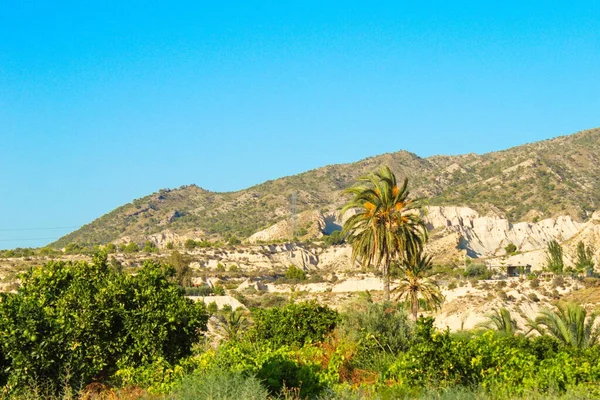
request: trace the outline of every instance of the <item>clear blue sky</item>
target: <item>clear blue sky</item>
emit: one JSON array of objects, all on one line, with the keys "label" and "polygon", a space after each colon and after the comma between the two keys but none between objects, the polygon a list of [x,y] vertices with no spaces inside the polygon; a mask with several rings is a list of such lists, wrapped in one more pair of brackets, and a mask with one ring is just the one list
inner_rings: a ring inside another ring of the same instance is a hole
[{"label": "clear blue sky", "polygon": [[300,2],[20,1],[0,1],[0,249],[43,245],[131,200],[162,189],[193,183],[213,191],[237,190],[271,179],[335,163],[352,162],[368,156],[405,149],[424,157],[436,154],[483,153],[600,126],[600,1],[401,2],[304,1]]}]

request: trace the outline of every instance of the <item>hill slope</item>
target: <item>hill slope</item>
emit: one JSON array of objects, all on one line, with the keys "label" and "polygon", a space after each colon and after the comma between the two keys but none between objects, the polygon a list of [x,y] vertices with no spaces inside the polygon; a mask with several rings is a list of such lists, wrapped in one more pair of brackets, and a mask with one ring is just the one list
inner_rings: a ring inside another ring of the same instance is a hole
[{"label": "hill slope", "polygon": [[483,214],[492,211],[506,215],[510,221],[529,220],[560,215],[569,215],[578,220],[587,220],[600,204],[600,175],[596,172],[600,161],[600,129],[593,129],[566,136],[516,147],[507,150],[480,155],[436,156],[425,158],[403,151],[368,158],[355,163],[332,165],[299,174],[270,181],[237,192],[217,193],[208,191],[193,185],[171,190],[165,189],[120,207],[56,241],[52,246],[61,247],[71,242],[97,244],[114,241],[125,235],[139,241],[148,235],[167,230],[178,233],[196,230],[207,236],[225,237],[231,235],[244,238],[290,216],[290,198],[294,192],[297,197],[297,212],[320,209],[335,210],[345,201],[341,191],[354,183],[357,177],[374,170],[381,165],[388,165],[399,176],[408,177],[413,195],[427,198],[431,205],[468,206]]}]

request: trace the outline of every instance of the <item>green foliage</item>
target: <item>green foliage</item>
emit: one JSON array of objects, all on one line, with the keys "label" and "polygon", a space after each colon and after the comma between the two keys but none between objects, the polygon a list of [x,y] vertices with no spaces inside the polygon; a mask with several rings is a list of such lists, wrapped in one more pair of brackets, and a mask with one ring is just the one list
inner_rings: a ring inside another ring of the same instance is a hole
[{"label": "green foliage", "polygon": [[[229,341],[222,344],[215,354],[207,354],[208,364],[206,370],[216,368],[246,375],[258,377],[268,389],[271,395],[276,397],[280,396],[285,392],[285,388],[298,390],[301,398],[316,398],[325,388],[321,375],[320,367],[311,357],[307,357],[302,354],[305,349],[291,350],[286,346],[275,348],[267,343],[258,344],[254,345],[246,342]],[[309,352],[313,351],[308,347]]]},{"label": "green foliage", "polygon": [[154,242],[150,241],[146,241],[144,245],[143,251],[147,253],[154,253],[159,251]]},{"label": "green foliage", "polygon": [[599,343],[600,335],[600,329],[596,324],[598,317],[597,313],[588,314],[585,308],[580,305],[572,303],[558,303],[556,311],[545,309],[541,311],[534,321],[530,321],[530,327],[542,334],[550,335],[565,344],[577,348],[587,348]]},{"label": "green foliage", "polygon": [[326,246],[339,245],[345,243],[345,238],[341,230],[337,230],[332,232],[328,235],[323,237],[323,240]]},{"label": "green foliage", "polygon": [[248,329],[249,325],[248,319],[244,316],[242,311],[233,310],[227,313],[219,315],[220,326],[223,336],[226,340],[230,340],[235,341],[239,340],[244,332]]},{"label": "green foliage", "polygon": [[487,320],[484,322],[478,324],[476,327],[490,330],[494,330],[501,334],[509,336],[513,336],[517,332],[518,328],[517,322],[511,317],[510,311],[505,308],[500,308],[487,316]]},{"label": "green foliage", "polygon": [[488,279],[491,277],[491,273],[485,264],[472,264],[467,266],[462,276],[469,278]]},{"label": "green foliage", "polygon": [[14,248],[16,249],[6,250],[0,250],[0,257],[5,258],[12,258],[29,257],[35,255],[35,251],[33,249],[29,248]]},{"label": "green foliage", "polygon": [[183,297],[183,291],[171,282],[174,270],[147,261],[136,276],[124,275],[109,267],[105,255],[94,256],[94,263],[50,262],[42,268],[34,268],[22,276],[22,285],[17,294],[3,294],[0,303],[0,347],[9,365],[7,369],[9,388],[14,391],[22,390],[29,384],[54,384],[61,381],[61,377],[68,376],[66,384],[73,387],[110,376],[120,368],[133,368],[161,359],[173,364],[190,353],[191,344],[199,338],[200,329],[206,329],[207,315],[202,305],[196,305]]},{"label": "green foliage", "polygon": [[215,301],[211,302],[207,305],[207,309],[208,313],[212,315],[216,314],[218,310],[218,307]]},{"label": "green foliage", "polygon": [[548,244],[546,252],[546,268],[551,272],[558,274],[562,274],[564,269],[563,252],[562,246],[555,240],[551,240]]},{"label": "green foliage", "polygon": [[244,373],[225,370],[216,368],[202,373],[200,372],[187,376],[168,399],[179,400],[228,400],[232,399],[245,400],[264,400],[268,398],[269,394],[268,390],[263,386],[261,380],[252,375],[248,375]]},{"label": "green foliage", "polygon": [[139,245],[138,244],[134,242],[129,242],[123,249],[123,251],[127,253],[135,253],[140,251]]},{"label": "green foliage", "polygon": [[390,267],[392,262],[411,258],[422,251],[424,244],[427,239],[427,230],[419,212],[413,212],[421,208],[420,202],[409,199],[408,182],[407,177],[401,186],[398,186],[396,177],[389,167],[383,165],[379,171],[359,178],[358,183],[343,192],[352,195],[351,199],[342,210],[342,214],[351,209],[358,210],[355,214],[349,217],[344,224],[343,234],[352,246],[352,261],[359,260],[364,267],[371,265],[382,269],[384,283],[384,300],[390,301]]},{"label": "green foliage", "polygon": [[225,291],[224,287],[220,285],[216,285],[213,287],[213,291],[215,295],[219,296],[223,296],[226,294]]},{"label": "green foliage", "polygon": [[187,296],[209,296],[213,294],[214,294],[213,288],[207,285],[199,285],[201,286],[188,287],[184,287],[186,297]]},{"label": "green foliage", "polygon": [[293,265],[290,265],[287,270],[285,274],[285,277],[290,280],[297,281],[302,281],[306,280],[306,273],[301,269],[300,269]]},{"label": "green foliage", "polygon": [[339,320],[337,312],[325,306],[320,305],[314,302],[291,303],[283,307],[274,307],[270,309],[257,309],[253,311],[254,326],[250,332],[253,339],[260,341],[269,341],[273,346],[289,345],[301,346],[305,344],[323,341],[326,335],[334,329]]},{"label": "green foliage", "polygon": [[411,309],[413,317],[416,320],[421,301],[426,308],[431,310],[440,308],[443,303],[444,298],[439,287],[429,276],[433,267],[431,260],[433,258],[420,252],[413,255],[403,262],[400,268],[401,272],[400,281],[394,292],[398,292],[398,299],[402,301]]},{"label": "green foliage", "polygon": [[353,349],[353,357],[348,361],[344,355],[343,345],[340,354],[342,362],[348,362],[352,368],[363,370],[371,370],[381,373],[385,372],[393,361],[398,353],[409,350],[412,340],[413,323],[409,319],[403,307],[399,304],[387,303],[358,302],[352,304],[347,312],[342,314],[342,321],[336,331],[336,337],[340,337],[347,343],[346,347]]},{"label": "green foliage", "polygon": [[179,285],[185,287],[191,286],[192,282],[192,271],[189,265],[191,260],[186,256],[175,250],[171,252],[170,256],[165,261],[175,269],[175,278]]},{"label": "green foliage", "polygon": [[592,245],[591,245],[586,248],[585,244],[580,240],[577,245],[576,257],[575,262],[575,266],[576,270],[580,272],[584,272],[590,275],[593,273],[595,264],[594,261],[594,249]]},{"label": "green foliage", "polygon": [[511,255],[515,253],[517,250],[517,246],[512,243],[510,243],[504,248],[507,255]]}]

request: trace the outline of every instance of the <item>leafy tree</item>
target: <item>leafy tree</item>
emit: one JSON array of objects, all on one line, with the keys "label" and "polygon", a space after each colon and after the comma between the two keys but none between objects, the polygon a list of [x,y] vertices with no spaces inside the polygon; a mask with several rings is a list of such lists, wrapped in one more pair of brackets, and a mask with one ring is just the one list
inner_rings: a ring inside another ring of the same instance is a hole
[{"label": "leafy tree", "polygon": [[115,244],[113,243],[108,243],[105,247],[105,251],[109,254],[115,253],[117,250],[117,248]]},{"label": "leafy tree", "polygon": [[563,255],[563,251],[562,247],[556,240],[552,240],[548,245],[546,252],[546,266],[548,270],[556,274],[561,274],[564,268]]},{"label": "leafy tree", "polygon": [[175,269],[175,278],[179,285],[183,287],[191,286],[192,282],[192,271],[190,267],[190,259],[179,252],[175,250],[170,255],[165,261]]},{"label": "leafy tree", "polygon": [[505,308],[500,308],[487,316],[487,321],[479,323],[476,327],[490,330],[494,330],[508,336],[512,336],[517,332],[518,328],[517,322],[511,317],[510,311]]},{"label": "leafy tree", "polygon": [[184,243],[184,248],[189,250],[194,249],[197,245],[197,243],[192,239],[187,239]]},{"label": "leafy tree", "polygon": [[585,272],[589,275],[593,273],[595,264],[594,261],[594,249],[591,245],[586,248],[585,244],[580,240],[577,245],[575,266],[576,270],[580,272]]},{"label": "leafy tree", "polygon": [[201,329],[206,329],[207,315],[203,305],[198,305],[185,298],[183,292],[172,281],[173,270],[147,261],[136,276],[122,274],[109,267],[105,254],[98,254],[91,264],[84,262],[51,262],[40,268],[35,268],[22,275],[22,284],[17,293],[0,294],[0,352],[7,360],[8,388],[12,391],[26,390],[30,385],[55,386],[58,381],[73,387],[112,376],[118,368],[139,366],[160,359],[174,362],[191,353],[191,346],[199,337]]},{"label": "leafy tree", "polygon": [[530,328],[542,334],[550,335],[565,344],[578,348],[587,348],[599,343],[600,329],[595,325],[598,317],[598,313],[593,313],[588,316],[586,309],[580,305],[572,303],[558,303],[556,312],[549,309],[542,310],[535,320],[529,322]]},{"label": "leafy tree", "polygon": [[401,271],[400,284],[393,290],[399,293],[398,299],[405,302],[410,308],[414,319],[416,320],[419,308],[419,302],[420,298],[428,309],[436,309],[440,308],[444,300],[439,286],[428,277],[432,269],[432,257],[417,253],[404,261],[400,268]]},{"label": "leafy tree", "polygon": [[384,299],[389,302],[390,294],[390,265],[395,260],[401,261],[420,252],[427,237],[427,231],[424,223],[417,211],[420,207],[419,201],[409,200],[408,179],[404,180],[402,187],[397,185],[396,177],[389,168],[384,166],[379,171],[360,178],[358,184],[344,191],[354,197],[342,208],[342,214],[351,209],[356,209],[357,213],[349,218],[345,223],[342,232],[352,246],[352,262],[359,260],[364,266],[371,265],[381,268],[383,273],[384,286]]}]

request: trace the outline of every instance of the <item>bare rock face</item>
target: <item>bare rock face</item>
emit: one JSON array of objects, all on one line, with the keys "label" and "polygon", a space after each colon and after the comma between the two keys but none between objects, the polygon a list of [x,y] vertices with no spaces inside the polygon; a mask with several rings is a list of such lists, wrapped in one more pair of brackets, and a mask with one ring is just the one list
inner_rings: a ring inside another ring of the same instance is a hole
[{"label": "bare rock face", "polygon": [[464,248],[471,257],[485,257],[503,255],[505,246],[512,243],[521,251],[528,251],[545,248],[548,242],[555,240],[562,242],[569,240],[584,228],[586,224],[575,221],[569,216],[561,216],[540,221],[536,223],[530,222],[523,222],[512,224],[506,219],[499,215],[480,216],[476,211],[466,207],[429,207],[425,217],[428,229],[433,230],[440,229],[445,232],[458,232],[461,236],[460,247]]}]

